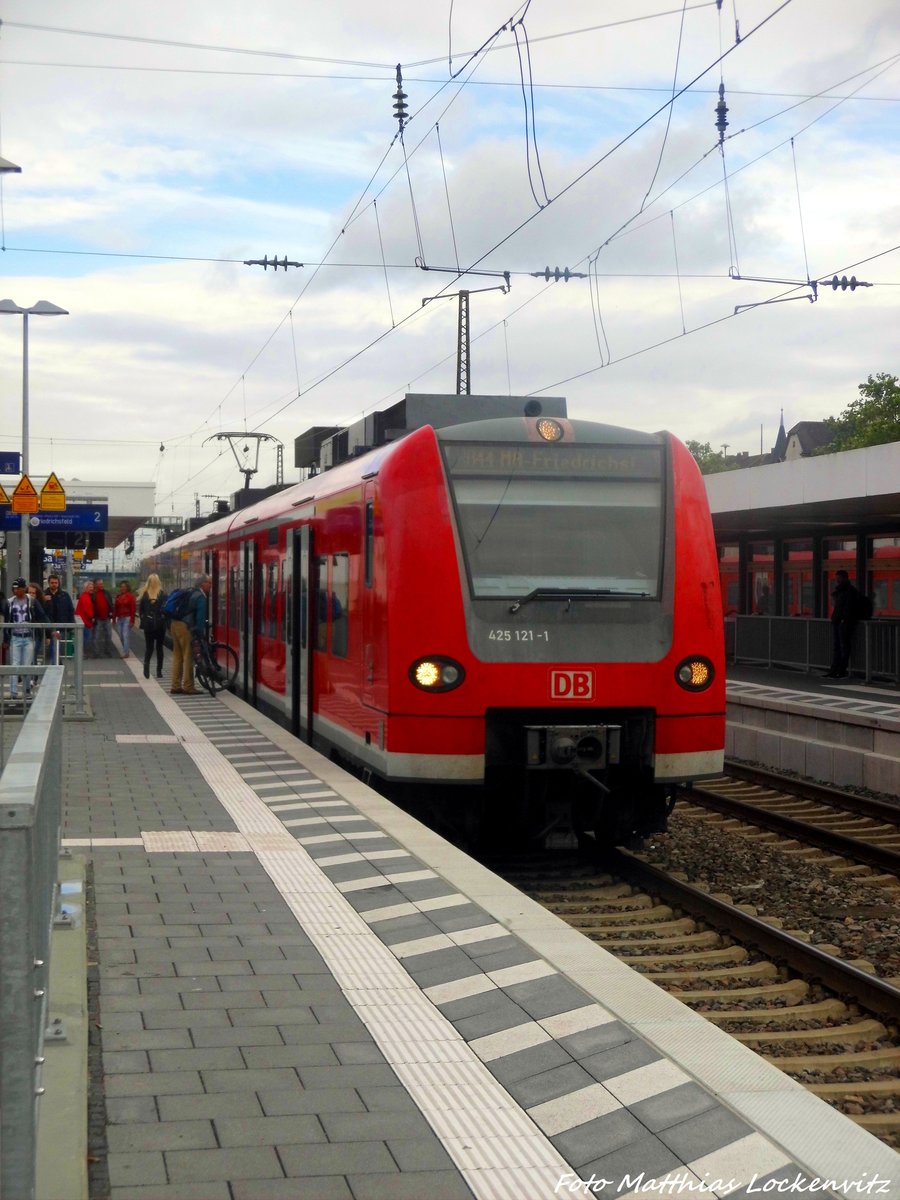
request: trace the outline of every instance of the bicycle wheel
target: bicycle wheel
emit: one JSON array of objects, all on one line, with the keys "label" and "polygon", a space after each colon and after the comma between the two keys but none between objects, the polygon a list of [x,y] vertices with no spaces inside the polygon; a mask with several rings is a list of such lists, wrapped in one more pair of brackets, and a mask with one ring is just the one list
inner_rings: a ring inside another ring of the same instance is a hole
[{"label": "bicycle wheel", "polygon": [[232,687],[237,677],[239,664],[238,655],[232,647],[225,643],[212,642],[209,649],[210,657],[214,670],[210,673],[215,683],[215,690],[220,690]]}]

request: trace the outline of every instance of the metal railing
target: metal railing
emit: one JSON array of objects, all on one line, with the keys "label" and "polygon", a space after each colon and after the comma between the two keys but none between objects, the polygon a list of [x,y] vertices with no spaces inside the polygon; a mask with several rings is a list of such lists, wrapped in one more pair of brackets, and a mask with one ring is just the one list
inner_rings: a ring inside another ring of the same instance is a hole
[{"label": "metal railing", "polygon": [[[771,617],[752,615],[740,615],[726,619],[726,658],[733,663],[753,663],[769,667],[784,666],[806,671],[827,670],[832,660],[832,626],[830,620],[804,617]],[[886,681],[900,687],[900,621],[885,619],[858,622],[854,632],[850,665],[851,674],[861,676],[867,681]]]},{"label": "metal railing", "polygon": [[[64,698],[66,713],[79,717],[87,715],[84,685],[84,657],[85,647],[84,624],[80,617],[76,617],[74,622],[50,625],[26,622],[23,627],[34,633],[34,648],[37,665],[61,665],[65,667]],[[4,685],[7,677],[40,675],[31,666],[13,666],[7,661],[6,665],[0,668],[0,712],[5,711],[7,701],[12,696],[7,696]],[[26,709],[29,703],[26,687],[20,689]],[[52,636],[54,631],[60,631],[59,639]],[[5,631],[11,634],[11,626],[6,626]]]},{"label": "metal railing", "polygon": [[0,779],[0,1196],[28,1200],[34,1195],[36,1136],[44,1033],[46,1024],[51,926],[57,906],[57,872],[61,821],[63,667],[48,666]]}]

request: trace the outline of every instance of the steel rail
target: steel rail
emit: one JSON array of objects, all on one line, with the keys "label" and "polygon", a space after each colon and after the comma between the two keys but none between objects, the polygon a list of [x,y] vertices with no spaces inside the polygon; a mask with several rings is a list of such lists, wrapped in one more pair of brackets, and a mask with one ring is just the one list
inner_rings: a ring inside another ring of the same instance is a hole
[{"label": "steel rail", "polygon": [[822,802],[858,815],[864,815],[900,826],[900,804],[855,794],[809,780],[791,777],[759,767],[746,765],[726,758],[724,771],[728,776],[774,789],[805,799]]},{"label": "steel rail", "polygon": [[752,916],[726,901],[719,900],[691,884],[674,879],[663,870],[641,860],[629,851],[617,850],[606,860],[613,869],[641,887],[656,892],[668,901],[698,916],[706,922],[773,959],[781,961],[808,979],[815,980],[837,993],[851,998],[869,1011],[895,1020],[900,1018],[900,990],[887,982],[792,935],[776,928],[761,918]]},{"label": "steel rail", "polygon": [[900,852],[867,843],[861,840],[831,831],[732,797],[720,795],[705,788],[694,786],[686,795],[691,802],[809,844],[872,867],[881,872],[900,876]]}]

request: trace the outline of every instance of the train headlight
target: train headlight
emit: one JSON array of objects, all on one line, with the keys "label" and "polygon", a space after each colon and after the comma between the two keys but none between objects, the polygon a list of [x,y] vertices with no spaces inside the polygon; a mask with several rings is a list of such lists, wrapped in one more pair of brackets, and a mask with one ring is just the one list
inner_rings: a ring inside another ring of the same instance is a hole
[{"label": "train headlight", "polygon": [[409,669],[409,678],[414,685],[425,691],[432,692],[440,692],[452,690],[463,682],[465,673],[461,665],[450,659],[442,656],[429,656],[415,661]]},{"label": "train headlight", "polygon": [[709,660],[701,656],[692,656],[681,661],[676,668],[675,675],[677,682],[686,690],[698,692],[704,690],[710,686],[714,677],[714,668]]},{"label": "train headlight", "polygon": [[536,426],[538,434],[545,440],[550,441],[559,441],[563,436],[563,428],[557,421],[551,418],[543,418],[538,421]]}]

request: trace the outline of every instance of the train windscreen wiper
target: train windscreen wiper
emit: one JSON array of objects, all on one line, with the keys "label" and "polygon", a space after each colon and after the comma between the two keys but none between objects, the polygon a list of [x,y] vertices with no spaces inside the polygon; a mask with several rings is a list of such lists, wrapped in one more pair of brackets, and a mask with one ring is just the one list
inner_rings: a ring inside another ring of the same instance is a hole
[{"label": "train windscreen wiper", "polygon": [[515,613],[524,605],[534,600],[545,599],[588,600],[598,599],[612,596],[617,597],[651,599],[651,594],[645,591],[614,588],[574,589],[541,587],[534,589],[524,596],[514,602],[509,608],[509,613]]}]

